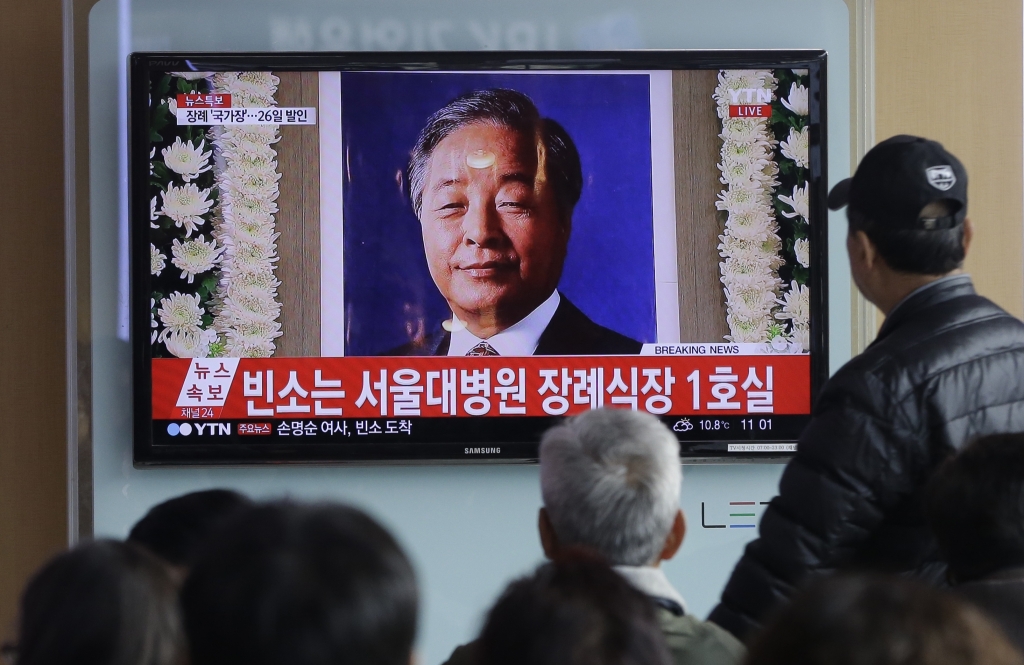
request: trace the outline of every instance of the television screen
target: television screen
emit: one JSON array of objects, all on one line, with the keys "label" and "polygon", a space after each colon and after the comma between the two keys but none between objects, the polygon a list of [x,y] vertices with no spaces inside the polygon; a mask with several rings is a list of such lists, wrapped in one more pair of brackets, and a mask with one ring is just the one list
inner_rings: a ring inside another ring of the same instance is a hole
[{"label": "television screen", "polygon": [[352,461],[526,461],[536,459],[539,434],[564,417],[595,407],[639,409],[657,415],[678,434],[684,459],[743,459],[791,454],[826,371],[825,53],[821,51],[646,51],[565,53],[134,54],[130,60],[131,293],[136,464]]}]

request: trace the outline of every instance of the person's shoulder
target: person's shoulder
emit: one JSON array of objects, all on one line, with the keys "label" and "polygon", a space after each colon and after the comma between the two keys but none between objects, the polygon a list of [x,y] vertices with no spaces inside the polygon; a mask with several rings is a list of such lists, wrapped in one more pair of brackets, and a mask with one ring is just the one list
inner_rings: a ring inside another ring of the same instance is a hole
[{"label": "person's shoulder", "polygon": [[562,294],[559,305],[552,320],[541,336],[535,355],[635,355],[640,353],[642,345],[639,341],[600,325],[592,320]]},{"label": "person's shoulder", "polygon": [[678,616],[663,608],[658,608],[658,620],[675,664],[680,665],[739,665],[747,654],[744,645],[730,633],[712,622],[701,620],[689,614]]},{"label": "person's shoulder", "polygon": [[442,665],[472,665],[476,660],[476,652],[478,649],[478,640],[474,641],[457,647]]}]

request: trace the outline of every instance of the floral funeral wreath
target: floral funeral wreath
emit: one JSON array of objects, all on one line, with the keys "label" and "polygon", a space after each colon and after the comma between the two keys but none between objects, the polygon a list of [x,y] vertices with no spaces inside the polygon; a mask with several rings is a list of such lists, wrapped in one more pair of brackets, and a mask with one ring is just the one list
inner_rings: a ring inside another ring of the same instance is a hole
[{"label": "floral funeral wreath", "polygon": [[[778,352],[806,352],[809,348],[809,282],[808,111],[808,70],[721,70],[714,96],[722,128],[721,181],[724,186],[715,205],[725,216],[724,234],[720,238],[721,273],[730,332],[725,338],[734,342],[767,343]],[[740,92],[766,91],[771,101],[771,117],[731,117],[730,105],[736,105]],[[787,99],[780,99],[777,93],[789,86]]]},{"label": "floral funeral wreath", "polygon": [[275,225],[280,176],[274,145],[280,138],[278,125],[245,125],[205,127],[177,124],[175,93],[227,93],[234,107],[274,107],[279,78],[268,72],[182,72],[165,75],[155,82],[151,99],[151,137],[154,147],[150,154],[151,220],[151,342],[154,356],[199,357],[270,357],[275,351],[275,339],[281,336],[280,312],[276,272],[277,252]]}]

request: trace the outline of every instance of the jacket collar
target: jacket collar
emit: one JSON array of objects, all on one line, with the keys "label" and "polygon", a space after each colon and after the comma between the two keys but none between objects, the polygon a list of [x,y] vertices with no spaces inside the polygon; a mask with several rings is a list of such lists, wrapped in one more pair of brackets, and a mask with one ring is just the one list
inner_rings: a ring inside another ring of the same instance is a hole
[{"label": "jacket collar", "polygon": [[966,274],[959,274],[941,278],[914,291],[899,303],[895,307],[886,318],[878,333],[872,345],[877,343],[905,322],[912,318],[922,310],[952,299],[968,295],[974,295],[975,291],[970,276]]},{"label": "jacket collar", "polygon": [[618,565],[613,568],[633,587],[650,598],[658,605],[667,609],[678,616],[683,616],[686,611],[686,604],[682,597],[670,582],[661,568],[653,566],[634,566]]}]

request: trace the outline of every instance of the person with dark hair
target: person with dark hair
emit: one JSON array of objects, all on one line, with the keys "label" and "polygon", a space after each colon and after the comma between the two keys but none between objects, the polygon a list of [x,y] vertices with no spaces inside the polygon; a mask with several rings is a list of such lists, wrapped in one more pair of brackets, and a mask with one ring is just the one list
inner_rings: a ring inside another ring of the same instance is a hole
[{"label": "person with dark hair", "polygon": [[957,595],[970,601],[990,615],[1017,646],[1024,652],[1024,432],[982,437],[942,464],[929,483],[926,501],[926,512],[940,549],[949,565],[949,578]]},{"label": "person with dark hair", "polygon": [[224,525],[197,560],[182,589],[181,602],[193,665],[409,665],[417,626],[418,591],[412,566],[393,537],[367,514],[353,508],[332,504],[305,505],[282,502],[259,505],[241,512]]},{"label": "person with dark hair", "polygon": [[170,499],[151,508],[144,517],[133,526],[127,539],[144,547],[160,557],[183,573],[191,566],[198,552],[220,522],[233,513],[253,504],[248,498],[235,491],[223,489],[214,489],[194,492]]},{"label": "person with dark hair", "polygon": [[911,579],[882,576],[840,576],[818,580],[775,616],[754,639],[746,665],[1022,665],[1024,658],[990,621],[974,608],[943,592]]},{"label": "person with dark hair", "polygon": [[872,345],[836,372],[816,397],[811,420],[800,436],[796,453],[782,475],[778,493],[761,518],[759,538],[748,545],[709,618],[743,639],[813,573],[849,568],[906,573],[940,581],[945,567],[923,513],[924,484],[941,460],[977,436],[1024,429],[1024,324],[976,292],[961,267],[974,231],[967,217],[967,174],[958,159],[936,142],[910,136],[895,136],[870,149],[852,177],[837,184],[827,198],[831,209],[848,208],[847,246],[853,279],[861,293],[887,316]]},{"label": "person with dark hair", "polygon": [[642,344],[592,321],[557,290],[568,248],[574,208],[582,193],[583,177],[579,154],[571,137],[557,121],[542,117],[531,99],[518,91],[503,89],[473,91],[452,101],[429,118],[412,151],[408,174],[413,209],[420,222],[429,273],[454,314],[432,334],[419,336],[384,355],[503,355],[507,356],[619,354],[639,354]]},{"label": "person with dark hair", "polygon": [[177,605],[177,587],[163,562],[139,546],[110,540],[98,540],[81,545],[52,559],[29,582],[21,598],[17,643],[4,649],[13,653],[16,665],[186,665],[186,649]]},{"label": "person with dark hair", "polygon": [[672,661],[657,622],[651,602],[599,559],[581,552],[565,554],[554,561],[540,566],[533,575],[513,582],[490,611],[475,648],[474,665],[671,665]]}]

